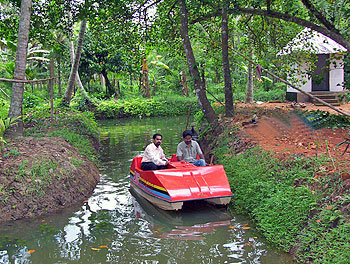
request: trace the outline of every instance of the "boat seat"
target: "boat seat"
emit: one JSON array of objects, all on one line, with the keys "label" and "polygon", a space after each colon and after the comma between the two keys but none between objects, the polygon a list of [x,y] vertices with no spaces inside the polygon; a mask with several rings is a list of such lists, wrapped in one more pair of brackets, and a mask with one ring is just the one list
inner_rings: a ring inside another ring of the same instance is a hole
[{"label": "boat seat", "polygon": [[176,154],[172,154],[171,158],[168,160],[171,162],[177,162],[178,160],[176,156]]},{"label": "boat seat", "polygon": [[142,156],[138,157],[135,157],[134,161],[135,163],[135,168],[140,169],[141,171],[141,166]]}]

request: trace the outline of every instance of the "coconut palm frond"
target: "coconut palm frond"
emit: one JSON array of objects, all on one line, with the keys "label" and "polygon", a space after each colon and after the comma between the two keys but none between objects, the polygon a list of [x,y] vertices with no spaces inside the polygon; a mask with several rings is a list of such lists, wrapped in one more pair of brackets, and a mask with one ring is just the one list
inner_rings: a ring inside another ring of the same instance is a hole
[{"label": "coconut palm frond", "polygon": [[49,62],[50,60],[46,58],[42,57],[38,57],[32,56],[34,57],[28,57],[27,60],[31,60],[44,61]]}]

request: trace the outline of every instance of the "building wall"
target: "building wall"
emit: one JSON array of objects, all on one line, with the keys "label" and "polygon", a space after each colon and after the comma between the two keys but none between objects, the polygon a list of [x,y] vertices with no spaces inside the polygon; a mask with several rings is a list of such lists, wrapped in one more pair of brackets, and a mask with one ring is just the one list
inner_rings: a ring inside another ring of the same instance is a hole
[{"label": "building wall", "polygon": [[[344,75],[344,71],[343,66],[344,68],[343,56],[339,54],[332,54],[330,59],[329,84],[329,91],[343,91]],[[298,68],[300,73],[296,75],[297,80],[295,80],[291,77],[288,77],[287,80],[292,83],[306,92],[312,92],[312,79],[307,76],[301,73],[306,71],[309,66],[305,63]],[[287,86],[287,92],[292,93],[301,93],[289,86]],[[293,68],[296,69],[297,65],[293,65]]]},{"label": "building wall", "polygon": [[330,91],[343,91],[344,79],[344,68],[343,55],[336,54],[332,54],[331,56],[330,71],[330,76],[329,81],[330,79]]},{"label": "building wall", "polygon": [[[296,65],[296,64],[291,67],[294,69],[298,69],[298,74],[296,74],[295,78],[292,78],[292,76],[288,76],[287,79],[288,81],[304,91],[309,92],[311,92],[311,86],[312,82],[311,79],[309,79],[307,75],[301,73],[307,72],[306,71],[309,67],[305,62],[300,66]],[[287,92],[297,93],[301,93],[300,92],[289,86],[287,86]]]}]

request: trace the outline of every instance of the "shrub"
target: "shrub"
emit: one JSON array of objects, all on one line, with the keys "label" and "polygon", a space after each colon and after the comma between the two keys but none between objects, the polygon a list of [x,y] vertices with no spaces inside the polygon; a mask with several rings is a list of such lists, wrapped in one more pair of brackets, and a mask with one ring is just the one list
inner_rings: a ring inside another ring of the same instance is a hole
[{"label": "shrub", "polygon": [[27,109],[34,108],[40,105],[45,103],[45,101],[41,99],[41,98],[37,96],[32,93],[31,93],[26,90],[25,90],[23,94],[23,107]]},{"label": "shrub", "polygon": [[49,136],[60,136],[64,138],[80,150],[81,154],[86,155],[89,159],[94,158],[91,142],[99,143],[99,135],[98,126],[94,118],[94,114],[90,112],[83,112],[83,113],[66,109],[57,108],[54,118],[54,122],[51,122],[50,116],[50,112],[45,110],[43,107],[27,114],[24,119],[25,124],[30,127],[25,130],[25,135],[38,136],[43,136],[47,134]]},{"label": "shrub", "polygon": [[195,97],[171,96],[167,97],[157,97],[147,98],[137,97],[130,99],[122,99],[118,100],[112,99],[101,101],[98,105],[96,111],[96,117],[101,118],[135,117],[165,116],[169,116],[182,115],[187,114],[189,110],[189,106],[191,105],[191,112],[195,112],[199,110],[199,106]]},{"label": "shrub", "polygon": [[350,125],[350,119],[347,117],[342,115],[332,114],[328,112],[319,110],[315,110],[317,111],[296,111],[297,114],[302,117],[305,122],[309,124],[312,128],[317,129],[326,127],[330,128],[334,128],[349,127]]},{"label": "shrub", "polygon": [[10,105],[9,101],[0,98],[0,118],[5,119],[7,117]]}]

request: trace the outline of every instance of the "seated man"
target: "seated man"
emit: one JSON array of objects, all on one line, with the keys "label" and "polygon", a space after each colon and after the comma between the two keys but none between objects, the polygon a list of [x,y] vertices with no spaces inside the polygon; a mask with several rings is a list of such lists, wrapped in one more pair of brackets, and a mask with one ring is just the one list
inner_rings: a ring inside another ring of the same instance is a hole
[{"label": "seated man", "polygon": [[141,162],[141,169],[145,171],[150,170],[155,170],[166,169],[169,162],[165,157],[163,150],[160,145],[162,140],[162,135],[157,133],[153,135],[153,143],[149,144],[146,148]]},{"label": "seated man", "polygon": [[[182,162],[186,161],[195,165],[196,166],[206,166],[206,164],[203,153],[199,145],[196,141],[192,140],[192,132],[189,130],[185,130],[183,133],[183,141],[179,143],[177,147],[177,151],[176,155],[178,160]],[[199,155],[200,159],[198,161],[197,159],[197,155]]]}]

